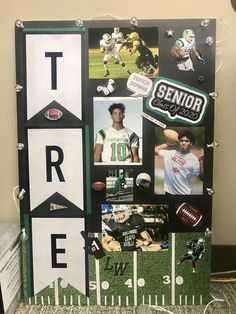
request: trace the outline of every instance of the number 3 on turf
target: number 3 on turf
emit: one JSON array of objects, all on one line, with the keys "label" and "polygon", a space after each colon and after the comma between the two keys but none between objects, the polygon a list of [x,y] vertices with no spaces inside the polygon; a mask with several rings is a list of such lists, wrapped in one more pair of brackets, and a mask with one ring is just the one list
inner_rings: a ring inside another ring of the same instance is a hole
[{"label": "number 3 on turf", "polygon": [[166,285],[171,283],[170,276],[169,275],[165,275],[164,277],[163,275],[163,284],[167,284]]}]

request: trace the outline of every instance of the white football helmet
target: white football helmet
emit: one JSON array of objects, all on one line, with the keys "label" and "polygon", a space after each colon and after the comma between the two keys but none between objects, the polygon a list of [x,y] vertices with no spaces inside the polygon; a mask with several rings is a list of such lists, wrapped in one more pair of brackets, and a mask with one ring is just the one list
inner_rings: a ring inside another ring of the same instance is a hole
[{"label": "white football helmet", "polygon": [[189,29],[185,29],[183,32],[182,37],[184,38],[189,42],[194,42],[195,40],[195,34],[193,30]]},{"label": "white football helmet", "polygon": [[121,31],[120,30],[119,27],[114,27],[114,33],[117,34]]},{"label": "white football helmet", "polygon": [[126,205],[117,205],[113,207],[112,211],[114,220],[117,222],[122,223],[126,221],[129,217],[131,213],[129,209]]},{"label": "white football helmet", "polygon": [[107,33],[106,32],[103,36],[103,40],[107,43],[109,43],[111,40],[111,35]]},{"label": "white football helmet", "polygon": [[145,173],[140,173],[136,178],[136,184],[138,187],[140,189],[145,192],[149,190],[151,182],[151,178],[149,174]]}]

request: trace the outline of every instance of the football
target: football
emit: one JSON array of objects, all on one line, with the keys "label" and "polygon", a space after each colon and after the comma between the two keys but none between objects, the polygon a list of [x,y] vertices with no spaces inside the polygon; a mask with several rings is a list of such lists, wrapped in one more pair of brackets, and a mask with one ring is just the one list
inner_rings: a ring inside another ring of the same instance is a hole
[{"label": "football", "polygon": [[104,185],[106,184],[100,181],[98,181],[93,183],[92,182],[91,188],[95,191],[100,191],[104,190],[106,185]]},{"label": "football", "polygon": [[171,129],[165,129],[164,131],[164,135],[167,143],[171,145],[174,145],[178,143],[179,142],[178,137],[178,133],[175,131]]},{"label": "football", "polygon": [[179,221],[183,224],[189,227],[197,227],[202,225],[203,221],[203,217],[201,212],[199,208],[198,208],[192,204],[188,203],[179,203],[177,204],[176,205],[176,215]]},{"label": "football", "polygon": [[48,109],[45,113],[44,116],[49,120],[54,120],[54,121],[59,119],[61,118],[63,114],[60,110],[55,108],[50,108],[52,109]]}]

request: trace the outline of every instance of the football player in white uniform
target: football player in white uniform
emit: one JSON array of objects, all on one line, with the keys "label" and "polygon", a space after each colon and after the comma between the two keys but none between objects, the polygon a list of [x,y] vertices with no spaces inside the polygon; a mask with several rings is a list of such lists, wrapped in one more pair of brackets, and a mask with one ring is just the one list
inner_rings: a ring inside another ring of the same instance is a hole
[{"label": "football player in white uniform", "polygon": [[105,33],[100,41],[100,50],[103,54],[104,52],[103,63],[105,71],[104,76],[105,77],[106,77],[110,75],[110,73],[108,69],[108,62],[111,58],[115,58],[118,62],[128,74],[131,74],[124,62],[121,59],[119,55],[119,54],[116,53],[116,49],[115,44],[116,44],[115,39],[112,39],[111,35],[107,33]]},{"label": "football player in white uniform", "polygon": [[139,147],[139,137],[131,130],[123,126],[123,120],[125,117],[125,108],[124,104],[119,103],[110,105],[109,110],[112,120],[112,127],[108,128],[101,129],[96,135],[94,153],[94,162],[105,162],[114,164],[124,162],[139,162],[139,155],[138,151]]},{"label": "football player in white uniform", "polygon": [[119,27],[114,27],[114,30],[112,34],[112,39],[116,40],[115,41],[115,60],[116,58],[115,64],[118,64],[119,62],[119,58],[120,54],[119,54],[125,40],[124,39],[123,33],[121,32]]},{"label": "football player in white uniform", "polygon": [[189,29],[185,29],[182,34],[182,38],[177,39],[177,40],[171,50],[171,53],[174,57],[175,58],[178,69],[182,71],[194,71],[193,63],[191,59],[191,53],[194,53],[195,56],[200,63],[205,64],[205,61],[201,56],[200,52],[196,49],[195,34],[193,30]]},{"label": "football player in white uniform", "polygon": [[164,188],[165,194],[178,195],[187,195],[192,194],[192,177],[195,176],[201,180],[203,179],[204,161],[204,150],[202,149],[194,154],[190,150],[192,145],[194,145],[195,141],[195,137],[189,130],[184,130],[178,134],[179,143],[179,147],[177,149],[173,148],[173,145],[166,143],[156,146],[155,151],[155,155],[163,158],[164,164],[164,176],[165,174]]}]

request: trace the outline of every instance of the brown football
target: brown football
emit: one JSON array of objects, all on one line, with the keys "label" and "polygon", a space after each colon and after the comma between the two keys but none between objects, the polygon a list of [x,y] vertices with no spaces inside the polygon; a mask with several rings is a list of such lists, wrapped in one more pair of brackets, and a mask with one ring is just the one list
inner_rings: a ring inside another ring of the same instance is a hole
[{"label": "brown football", "polygon": [[100,181],[96,181],[98,182],[95,182],[91,184],[91,188],[95,191],[100,191],[104,190],[106,185],[104,185],[106,184]]},{"label": "brown football", "polygon": [[165,129],[164,131],[164,135],[167,143],[171,144],[173,145],[178,143],[179,142],[178,138],[178,134],[175,130],[169,129]]}]

